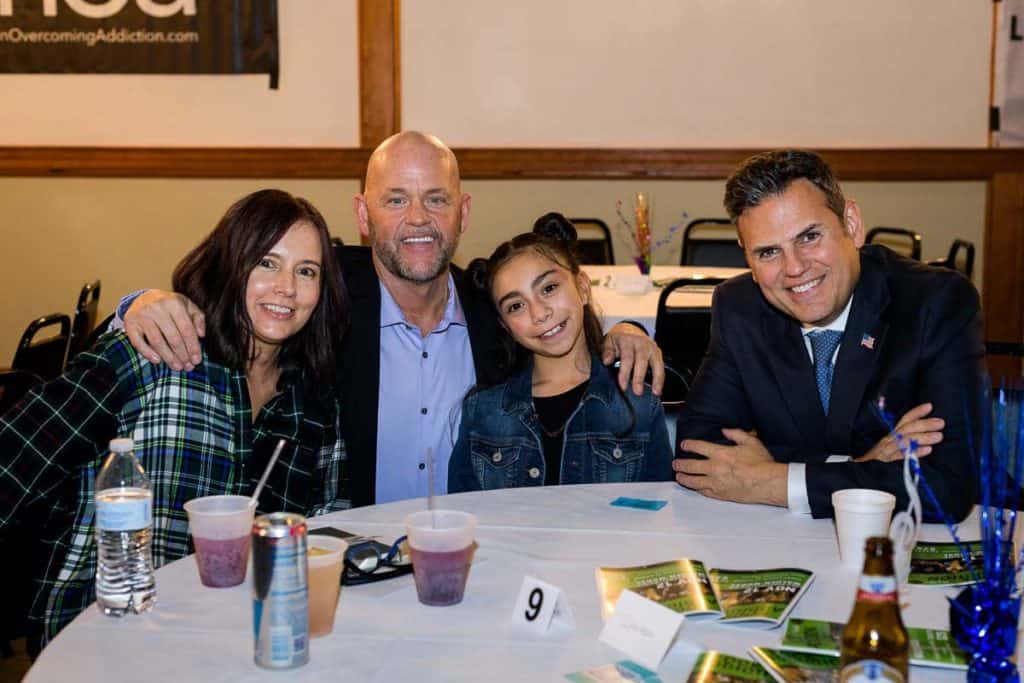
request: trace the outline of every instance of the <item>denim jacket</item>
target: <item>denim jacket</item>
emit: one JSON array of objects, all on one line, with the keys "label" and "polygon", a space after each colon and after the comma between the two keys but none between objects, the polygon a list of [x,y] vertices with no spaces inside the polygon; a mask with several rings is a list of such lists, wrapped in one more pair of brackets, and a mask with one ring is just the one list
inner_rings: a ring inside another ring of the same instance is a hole
[{"label": "denim jacket", "polygon": [[[559,484],[653,481],[672,480],[672,457],[662,405],[649,388],[639,397],[627,390],[624,397],[615,384],[614,371],[604,366],[599,357],[593,356],[590,382],[578,406],[565,425]],[[464,401],[458,439],[449,462],[449,492],[543,485],[546,478],[540,423],[532,401],[532,361],[524,370],[506,383],[468,396]],[[629,433],[616,437],[630,426],[628,399],[635,414],[635,426]]]}]

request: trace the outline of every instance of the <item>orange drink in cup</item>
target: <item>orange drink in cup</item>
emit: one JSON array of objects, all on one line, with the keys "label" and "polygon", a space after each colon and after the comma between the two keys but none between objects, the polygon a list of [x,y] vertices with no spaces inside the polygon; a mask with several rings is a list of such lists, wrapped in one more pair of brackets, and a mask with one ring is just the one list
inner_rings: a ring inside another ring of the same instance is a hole
[{"label": "orange drink in cup", "polygon": [[309,634],[312,638],[328,634],[332,631],[341,585],[341,579],[347,543],[340,539],[321,535],[309,534],[308,541]]}]

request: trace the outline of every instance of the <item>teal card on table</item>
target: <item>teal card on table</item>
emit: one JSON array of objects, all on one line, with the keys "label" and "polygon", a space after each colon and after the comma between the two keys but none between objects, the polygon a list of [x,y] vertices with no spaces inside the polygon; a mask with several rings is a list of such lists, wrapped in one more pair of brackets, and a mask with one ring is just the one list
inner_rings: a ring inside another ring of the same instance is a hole
[{"label": "teal card on table", "polygon": [[609,503],[613,506],[626,507],[630,508],[656,511],[661,509],[667,505],[667,501],[661,500],[654,500],[623,497],[619,497]]}]

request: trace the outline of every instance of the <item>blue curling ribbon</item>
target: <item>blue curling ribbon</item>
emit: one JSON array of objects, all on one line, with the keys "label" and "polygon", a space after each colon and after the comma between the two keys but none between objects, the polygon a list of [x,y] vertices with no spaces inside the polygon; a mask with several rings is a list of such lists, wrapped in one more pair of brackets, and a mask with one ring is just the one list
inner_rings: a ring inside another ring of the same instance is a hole
[{"label": "blue curling ribbon", "polygon": [[884,409],[884,401],[879,400],[878,413],[892,433],[918,481],[918,485],[946,525],[975,582],[950,600],[950,625],[952,634],[961,648],[973,655],[966,680],[981,683],[1018,683],[1019,677],[1016,665],[1011,659],[1016,648],[1021,601],[1019,578],[1024,567],[1024,551],[1015,557],[1013,544],[1024,464],[1024,388],[1002,385],[994,395],[986,381],[984,396],[986,409],[982,411],[982,430],[980,448],[975,448],[968,429],[968,449],[978,455],[981,541],[984,560],[984,576],[976,576],[967,549],[957,534],[957,527],[941,507],[913,455],[917,444],[896,432],[894,416]]}]

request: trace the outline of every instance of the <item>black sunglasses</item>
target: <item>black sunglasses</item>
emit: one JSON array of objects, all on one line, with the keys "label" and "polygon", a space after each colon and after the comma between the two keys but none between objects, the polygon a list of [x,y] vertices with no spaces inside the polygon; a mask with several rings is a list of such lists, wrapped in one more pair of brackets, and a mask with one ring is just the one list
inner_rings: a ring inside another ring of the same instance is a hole
[{"label": "black sunglasses", "polygon": [[310,534],[331,536],[345,540],[348,544],[344,560],[344,568],[341,578],[342,585],[358,585],[375,582],[406,575],[412,572],[411,557],[405,544],[406,536],[400,537],[390,546],[374,539],[356,535],[346,531],[332,527],[325,527],[309,530]]},{"label": "black sunglasses", "polygon": [[352,542],[345,553],[345,569],[342,576],[342,585],[357,585],[385,580],[410,573],[413,568],[410,555],[407,550],[402,550],[407,536],[402,536],[389,547],[378,541],[370,539]]}]

